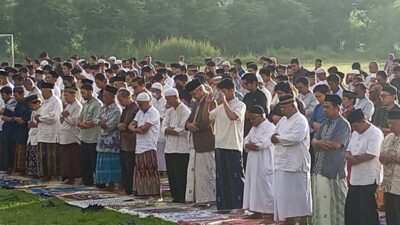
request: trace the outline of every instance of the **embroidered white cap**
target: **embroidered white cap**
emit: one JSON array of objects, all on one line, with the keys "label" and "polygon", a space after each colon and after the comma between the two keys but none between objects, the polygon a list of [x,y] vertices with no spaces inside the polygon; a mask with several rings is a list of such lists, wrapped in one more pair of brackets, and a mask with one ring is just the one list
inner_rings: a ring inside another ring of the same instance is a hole
[{"label": "embroidered white cap", "polygon": [[178,93],[177,89],[173,88],[170,88],[166,90],[165,91],[164,93],[165,97],[171,96],[175,96],[179,97],[179,91]]},{"label": "embroidered white cap", "polygon": [[162,83],[156,82],[152,84],[151,88],[154,89],[163,90],[163,88],[161,84]]},{"label": "embroidered white cap", "polygon": [[146,92],[142,92],[138,94],[136,98],[136,101],[140,101],[144,102],[146,101],[150,101],[151,99],[150,95]]}]

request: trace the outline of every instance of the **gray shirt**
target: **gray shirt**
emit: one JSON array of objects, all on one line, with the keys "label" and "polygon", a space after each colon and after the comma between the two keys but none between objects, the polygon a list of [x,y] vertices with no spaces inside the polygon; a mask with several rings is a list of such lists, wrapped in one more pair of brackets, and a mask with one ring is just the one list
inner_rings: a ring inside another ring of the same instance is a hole
[{"label": "gray shirt", "polygon": [[333,141],[341,143],[341,148],[334,150],[325,150],[315,149],[315,164],[313,170],[313,172],[321,175],[330,179],[345,178],[345,161],[344,154],[349,142],[350,136],[350,126],[348,122],[341,116],[336,117],[338,118],[332,119],[327,119],[322,123],[321,127],[317,133],[314,138],[317,140]]},{"label": "gray shirt", "polygon": [[317,100],[313,94],[314,93],[309,92],[305,95],[300,94],[298,97],[299,97],[299,99],[303,101],[305,106],[305,115],[308,121],[310,121],[314,111],[315,106],[318,105],[318,101]]}]

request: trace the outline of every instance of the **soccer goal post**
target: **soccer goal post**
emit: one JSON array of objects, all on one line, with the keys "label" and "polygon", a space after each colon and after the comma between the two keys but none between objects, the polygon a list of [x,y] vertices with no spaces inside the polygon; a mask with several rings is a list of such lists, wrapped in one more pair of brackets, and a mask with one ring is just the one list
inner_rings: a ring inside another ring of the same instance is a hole
[{"label": "soccer goal post", "polygon": [[13,68],[15,63],[14,54],[14,38],[13,34],[0,34],[0,38],[1,42],[0,45],[2,50],[1,51],[3,52],[0,52],[0,61],[9,60],[10,63]]}]

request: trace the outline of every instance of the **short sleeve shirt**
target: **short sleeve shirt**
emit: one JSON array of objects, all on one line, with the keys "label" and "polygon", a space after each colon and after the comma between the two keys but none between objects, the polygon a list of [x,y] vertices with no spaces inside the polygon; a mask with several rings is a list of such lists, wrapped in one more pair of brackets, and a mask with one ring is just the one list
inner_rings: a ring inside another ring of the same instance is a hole
[{"label": "short sleeve shirt", "polygon": [[242,102],[235,98],[227,103],[231,109],[238,117],[236,120],[230,120],[227,114],[223,105],[220,105],[216,108],[210,112],[209,119],[215,121],[215,148],[234,150],[242,151],[244,135],[243,136],[245,114],[246,110],[246,105]]},{"label": "short sleeve shirt", "polygon": [[375,126],[371,124],[371,125],[365,132],[361,134],[355,131],[353,131],[347,150],[353,155],[357,155],[368,154],[376,157],[371,160],[367,161],[357,165],[353,165],[351,170],[350,183],[352,185],[368,185],[376,183],[380,185],[382,178],[381,173],[381,169],[382,165],[379,161],[380,150],[382,142],[384,138],[383,134],[380,129]]},{"label": "short sleeve shirt", "polygon": [[157,142],[159,133],[160,125],[160,115],[158,111],[152,106],[145,112],[139,110],[136,115],[134,121],[136,121],[138,125],[138,127],[142,126],[147,123],[151,124],[152,125],[148,131],[146,133],[142,134],[137,133],[136,136],[136,149],[135,153],[137,154],[141,154],[147,151],[152,150],[156,151],[157,149]]}]

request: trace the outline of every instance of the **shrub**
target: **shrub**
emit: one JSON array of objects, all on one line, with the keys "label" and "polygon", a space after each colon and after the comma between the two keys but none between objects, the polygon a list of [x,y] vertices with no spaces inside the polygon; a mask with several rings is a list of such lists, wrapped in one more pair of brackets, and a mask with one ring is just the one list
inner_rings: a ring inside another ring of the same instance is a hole
[{"label": "shrub", "polygon": [[184,55],[187,62],[191,63],[204,64],[204,57],[217,57],[221,52],[208,41],[200,41],[193,39],[189,39],[181,37],[171,37],[164,40],[152,41],[148,41],[142,51],[146,51],[142,55],[150,54],[153,59],[161,59],[166,62],[177,62],[180,55]]}]

